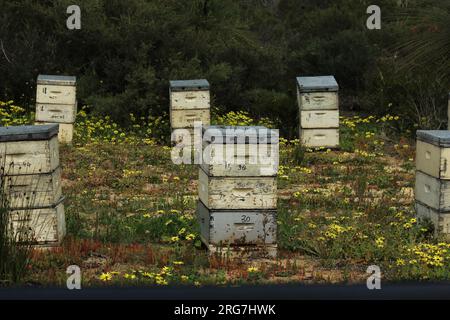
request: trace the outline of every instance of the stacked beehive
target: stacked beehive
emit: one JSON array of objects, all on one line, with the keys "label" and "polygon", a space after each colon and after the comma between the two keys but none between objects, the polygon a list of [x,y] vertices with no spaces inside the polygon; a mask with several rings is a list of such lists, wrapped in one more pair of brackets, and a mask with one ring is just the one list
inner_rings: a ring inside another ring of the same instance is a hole
[{"label": "stacked beehive", "polygon": [[322,147],[335,148],[339,146],[339,109],[338,84],[333,76],[320,76],[316,77],[297,77],[297,96],[299,109],[300,127],[300,141],[304,146],[313,148]]},{"label": "stacked beehive", "polygon": [[231,254],[251,254],[275,256],[277,247],[277,225],[276,220],[277,194],[278,152],[278,132],[261,127],[233,127],[211,126],[203,129],[203,162],[200,166],[199,173],[199,200],[197,212],[201,229],[201,236],[203,241],[208,247],[211,253]]},{"label": "stacked beehive", "polygon": [[64,143],[71,144],[73,139],[74,127],[77,111],[76,88],[76,77],[65,76],[39,75],[37,80],[36,111],[35,119],[37,125],[43,125],[55,123],[59,123],[59,142]]},{"label": "stacked beehive", "polygon": [[56,245],[60,243],[65,233],[64,207],[62,203],[61,172],[59,161],[58,124],[53,125],[6,127],[0,127],[0,162],[4,180],[2,186],[7,197],[11,214],[11,223],[14,230],[22,235],[24,230],[28,233],[28,240],[32,240],[36,245]]},{"label": "stacked beehive", "polygon": [[[210,86],[207,80],[203,79],[197,80],[176,80],[170,81],[170,115],[171,127],[173,135],[173,142],[178,143],[182,141],[188,145],[192,145],[194,140],[193,138],[194,124],[196,122],[201,122],[203,126],[208,126],[210,123]],[[183,139],[184,129],[189,131],[190,140]]]},{"label": "stacked beehive", "polygon": [[417,135],[416,162],[416,179],[415,186],[416,210],[418,218],[429,218],[434,225],[436,233],[450,234],[450,131],[442,130],[418,130]]}]

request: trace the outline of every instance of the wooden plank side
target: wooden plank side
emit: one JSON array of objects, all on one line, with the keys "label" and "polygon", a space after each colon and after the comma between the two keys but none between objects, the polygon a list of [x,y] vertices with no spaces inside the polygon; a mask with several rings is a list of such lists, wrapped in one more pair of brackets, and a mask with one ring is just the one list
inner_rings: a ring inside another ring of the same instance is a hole
[{"label": "wooden plank side", "polygon": [[170,104],[171,110],[192,109],[210,109],[210,90],[205,90],[203,91],[174,91],[170,92]]},{"label": "wooden plank side", "polygon": [[308,110],[300,110],[300,127],[308,129],[309,128],[339,128],[339,110],[316,110],[312,111]]},{"label": "wooden plank side", "polygon": [[210,109],[203,109],[187,110],[183,110],[172,110],[170,115],[171,121],[171,126],[173,129],[180,128],[194,128],[194,122],[200,121],[204,127],[210,125]]},{"label": "wooden plank side", "polygon": [[31,240],[34,245],[59,245],[65,236],[65,221],[64,208],[63,204],[59,204],[56,208],[51,208],[28,210],[13,210],[11,213],[11,224],[13,231],[16,235],[27,233],[26,239]]},{"label": "wooden plank side", "polygon": [[450,148],[441,148],[440,167],[440,177],[441,179],[450,180]]},{"label": "wooden plank side", "polygon": [[275,214],[263,211],[262,212],[252,211],[238,211],[216,212],[209,212],[209,243],[216,245],[251,245],[276,244],[276,230],[277,230]]},{"label": "wooden plank side", "polygon": [[278,157],[279,149],[278,145],[236,144],[204,144],[203,149],[203,162],[201,166],[208,176],[226,176],[230,177],[235,176],[247,177],[270,176],[276,176],[278,172]]},{"label": "wooden plank side", "polygon": [[276,210],[246,210],[218,211],[210,210],[199,200],[197,208],[197,213],[201,230],[201,234],[203,239],[206,244],[211,244],[223,246],[233,245],[250,245],[275,244],[277,237]]},{"label": "wooden plank side", "polygon": [[197,204],[197,208],[196,212],[198,223],[200,227],[200,234],[202,239],[205,244],[209,244],[210,242],[210,213],[203,203],[199,200]]},{"label": "wooden plank side", "polygon": [[302,144],[306,147],[310,147],[314,148],[321,147],[335,148],[339,146],[339,129],[306,129],[300,128],[300,140]]},{"label": "wooden plank side", "polygon": [[74,105],[76,102],[76,86],[47,85],[37,85],[37,89],[36,102],[42,104],[61,104]]},{"label": "wooden plank side", "polygon": [[199,196],[201,201],[210,209],[275,209],[277,206],[277,179],[273,177],[208,177],[201,168],[199,171]]},{"label": "wooden plank side", "polygon": [[9,198],[11,208],[23,208],[44,207],[51,206],[58,202],[62,195],[61,174],[60,167],[53,172],[54,173],[29,175],[7,176],[5,180],[5,191]]},{"label": "wooden plank side", "polygon": [[420,171],[437,178],[441,178],[441,149],[437,146],[418,140],[417,139],[416,148],[416,168]]},{"label": "wooden plank side", "polygon": [[42,104],[38,103],[36,106],[36,113],[35,117],[36,121],[40,122],[59,123],[66,123],[70,124],[75,122],[77,110],[77,104],[71,105],[49,104]]},{"label": "wooden plank side", "polygon": [[339,109],[339,97],[337,92],[311,92],[307,93],[299,93],[298,102],[299,100],[299,106],[300,110],[334,110]]},{"label": "wooden plank side", "polygon": [[202,162],[201,167],[205,173],[210,176],[217,177],[251,177],[264,176],[273,177],[277,175],[278,171],[278,166],[275,164],[264,165],[258,164],[257,165],[251,164],[232,164],[228,163],[209,165]]},{"label": "wooden plank side", "polygon": [[45,173],[53,172],[59,165],[59,147],[57,138],[56,136],[49,140],[31,141],[17,141],[0,143],[0,164],[5,166],[5,174],[10,175],[26,174]]},{"label": "wooden plank side", "polygon": [[208,208],[211,208],[209,202],[209,196],[210,198],[209,189],[209,181],[208,177],[204,171],[200,168],[199,169],[199,186],[198,184],[199,198],[201,202]]},{"label": "wooden plank side", "polygon": [[416,179],[415,192],[416,200],[436,210],[441,212],[450,211],[450,181],[446,180],[441,180],[418,171],[416,173]]}]

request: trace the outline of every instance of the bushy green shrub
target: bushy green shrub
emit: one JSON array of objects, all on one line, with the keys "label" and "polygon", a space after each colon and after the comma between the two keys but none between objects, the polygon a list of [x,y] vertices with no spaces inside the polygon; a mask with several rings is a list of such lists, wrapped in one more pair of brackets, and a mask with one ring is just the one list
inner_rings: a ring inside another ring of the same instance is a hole
[{"label": "bushy green shrub", "polygon": [[[13,99],[26,108],[34,109],[37,74],[69,74],[78,76],[78,98],[80,105],[87,105],[93,114],[110,116],[113,121],[121,125],[132,125],[127,114],[132,113],[139,117],[159,117],[169,110],[168,88],[170,79],[206,78],[211,82],[212,106],[221,106],[221,114],[240,110],[248,112],[253,119],[270,118],[288,139],[296,137],[298,129],[295,76],[333,74],[340,85],[341,109],[363,109],[379,114],[401,114],[408,118],[403,125],[412,129],[414,125],[436,128],[443,125],[442,117],[448,88],[448,25],[449,5],[443,1],[429,0],[410,2],[406,12],[393,0],[376,1],[383,11],[382,30],[368,30],[365,25],[368,16],[366,11],[371,1],[336,0],[332,1],[284,0],[269,5],[267,1],[211,0],[177,1],[113,0],[81,0],[77,3],[82,11],[82,30],[72,31],[66,28],[66,8],[72,3],[67,0],[57,2],[22,0],[2,3],[2,17],[0,63],[0,100]],[[415,66],[412,71],[403,65]]]}]

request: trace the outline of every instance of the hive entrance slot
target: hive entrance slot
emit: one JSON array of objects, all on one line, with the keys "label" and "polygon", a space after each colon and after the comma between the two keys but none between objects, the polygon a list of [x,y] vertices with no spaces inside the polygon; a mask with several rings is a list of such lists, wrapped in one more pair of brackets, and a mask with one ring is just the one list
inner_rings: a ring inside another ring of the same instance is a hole
[{"label": "hive entrance slot", "polygon": [[234,224],[237,231],[250,231],[254,230],[255,227],[253,223],[236,223]]}]

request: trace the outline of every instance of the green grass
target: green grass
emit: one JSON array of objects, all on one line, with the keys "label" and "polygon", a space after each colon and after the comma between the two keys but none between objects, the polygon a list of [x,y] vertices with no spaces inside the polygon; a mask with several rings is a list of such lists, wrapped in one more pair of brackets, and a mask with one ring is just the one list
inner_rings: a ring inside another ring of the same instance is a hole
[{"label": "green grass", "polygon": [[[414,155],[413,141],[390,134],[396,120],[388,117],[379,121],[374,118],[343,118],[341,125],[341,148],[337,150],[310,150],[299,145],[298,141],[280,141],[280,169],[278,181],[278,242],[279,254],[277,259],[231,260],[210,257],[201,245],[195,212],[196,208],[198,168],[193,165],[174,165],[170,159],[170,149],[147,134],[146,126],[142,125],[143,131],[128,132],[124,130],[104,129],[97,119],[81,114],[82,121],[77,124],[77,134],[73,147],[63,146],[61,152],[63,191],[67,198],[65,202],[68,236],[61,248],[43,252],[35,252],[27,278],[30,283],[65,285],[65,267],[75,263],[82,267],[84,286],[113,285],[153,285],[184,284],[188,285],[304,282],[311,283],[365,282],[367,266],[376,264],[381,267],[386,280],[402,280],[407,279],[436,280],[449,279],[450,263],[450,249],[445,239],[432,237],[432,226],[415,220],[413,207]],[[88,131],[96,133],[87,137]]]}]

